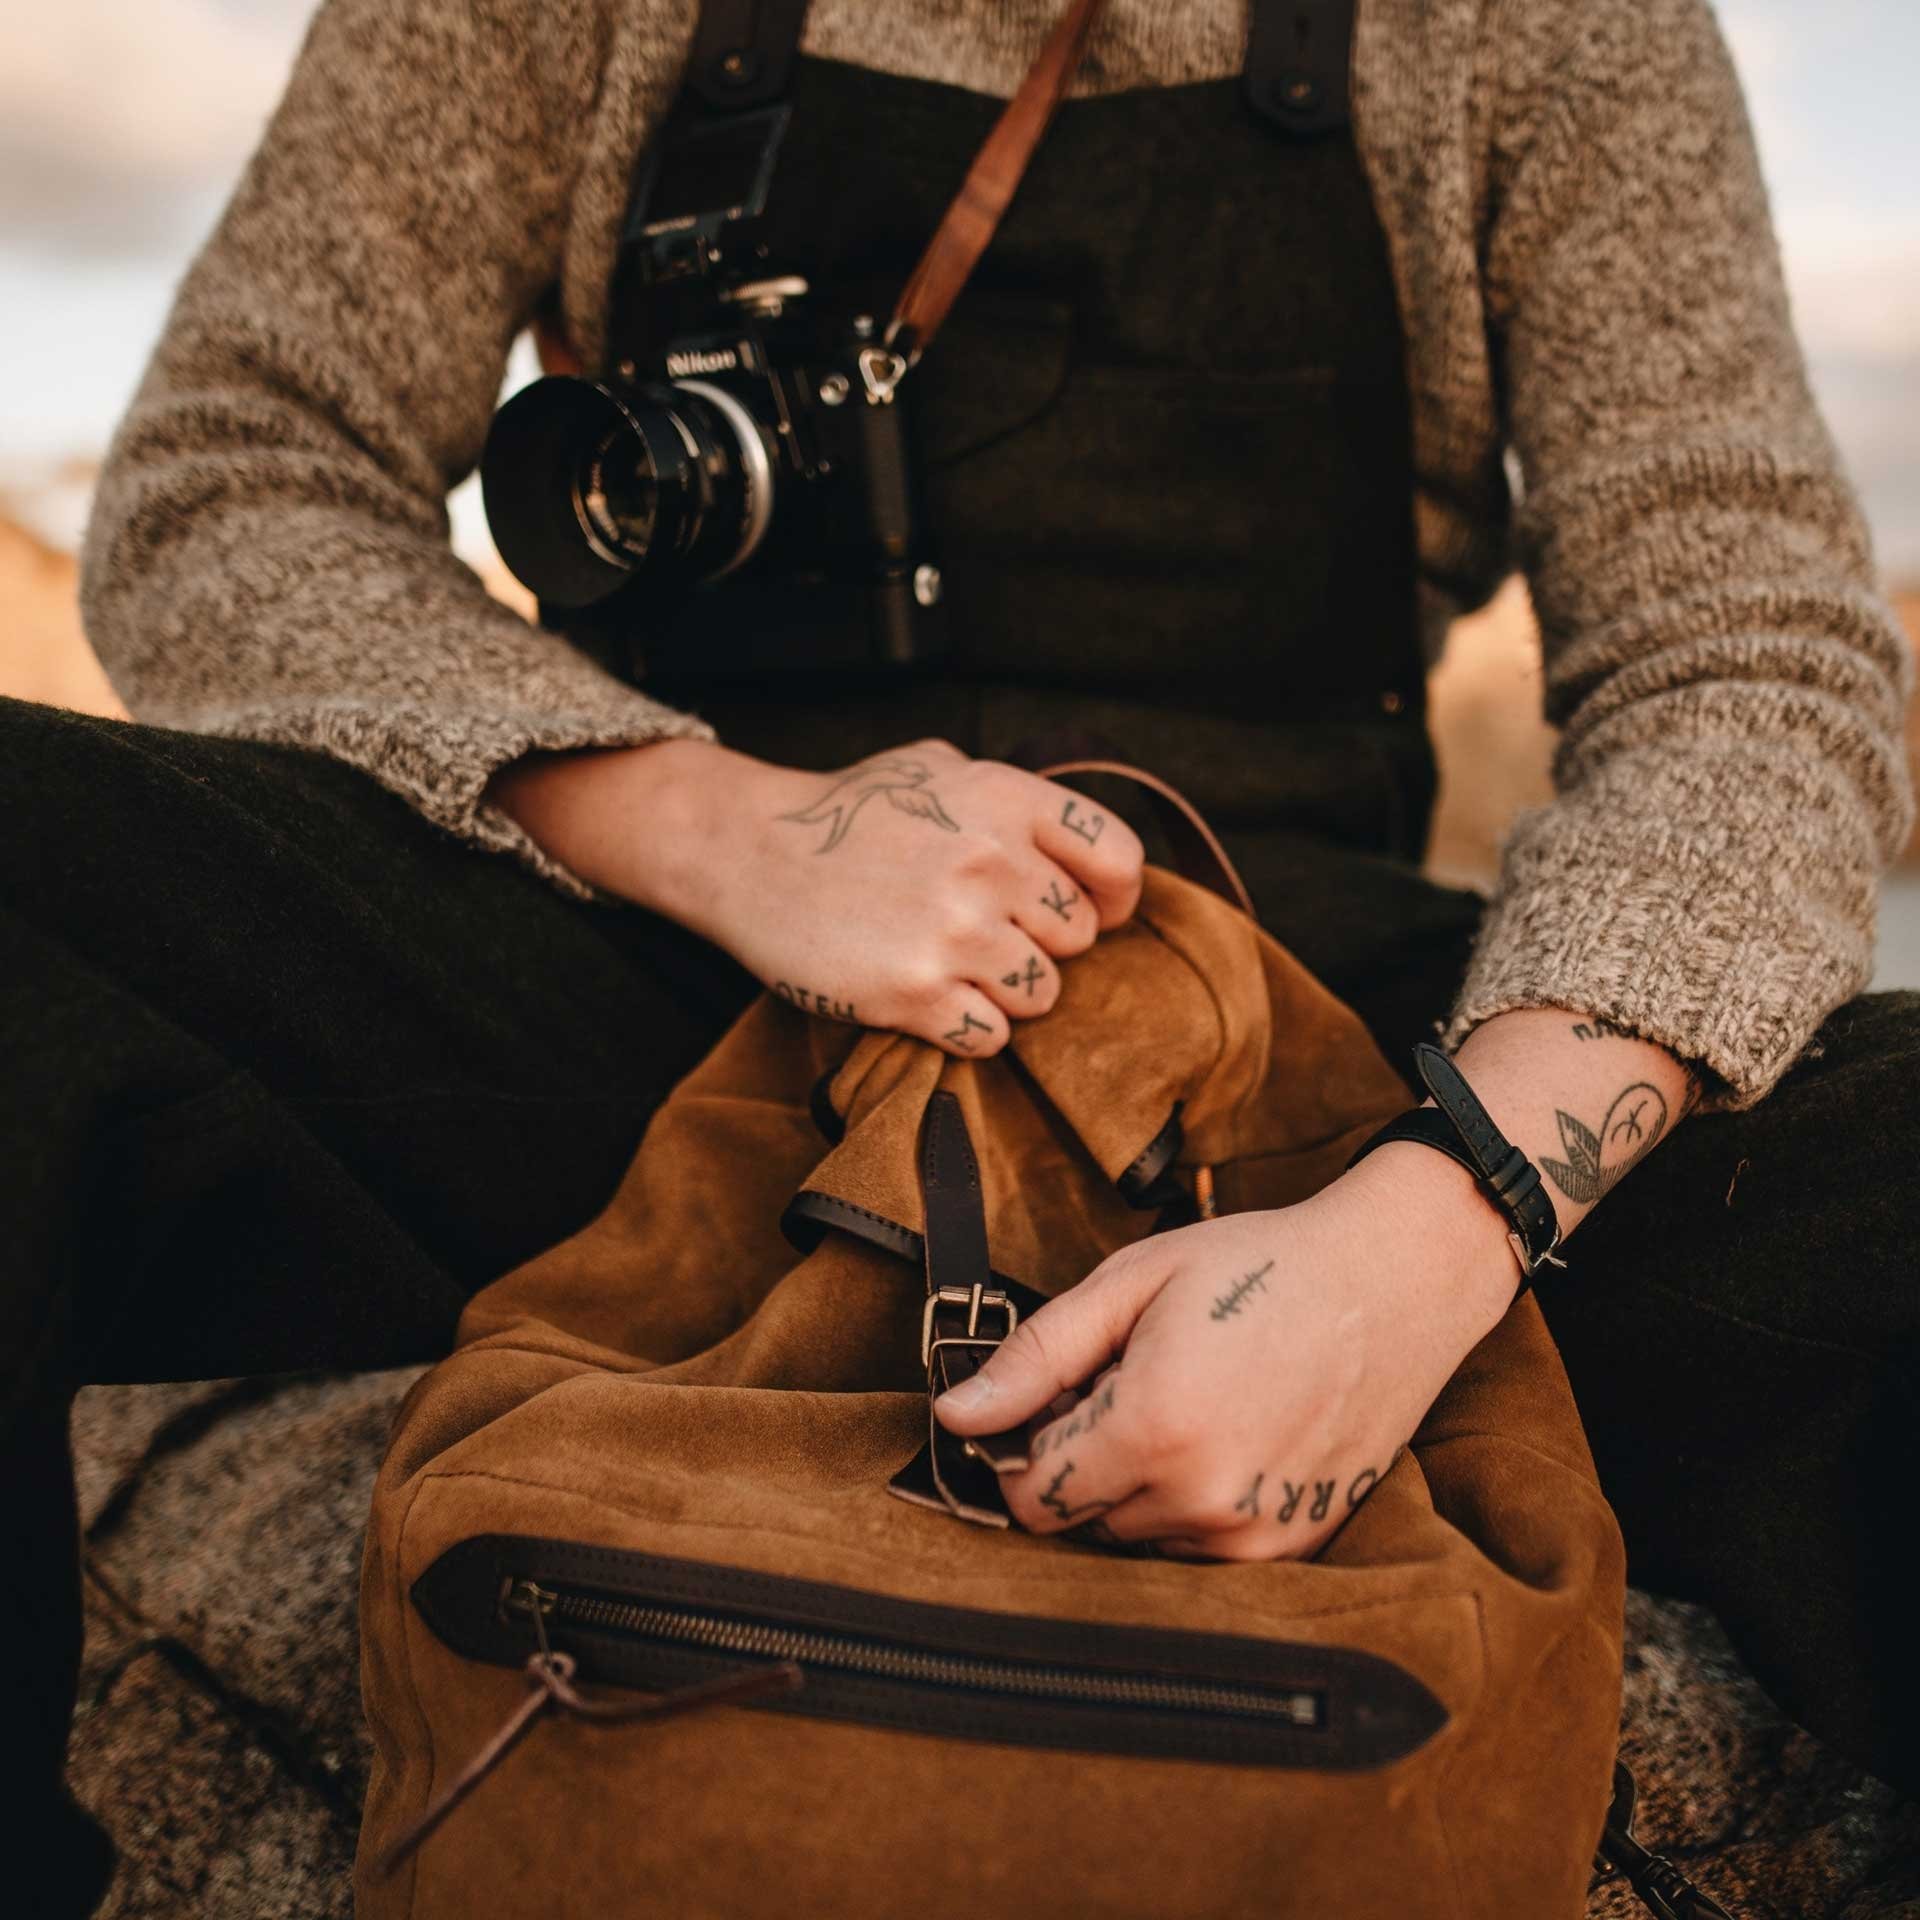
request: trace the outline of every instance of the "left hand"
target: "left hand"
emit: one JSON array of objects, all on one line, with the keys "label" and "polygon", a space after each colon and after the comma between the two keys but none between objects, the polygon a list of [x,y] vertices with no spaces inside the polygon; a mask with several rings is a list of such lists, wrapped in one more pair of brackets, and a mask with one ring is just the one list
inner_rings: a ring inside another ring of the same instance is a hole
[{"label": "left hand", "polygon": [[1307,1202],[1275,1211],[1233,1215],[1149,1238],[1111,1256],[1079,1285],[1024,1321],[967,1388],[935,1403],[941,1422],[960,1434],[1000,1431],[1045,1413],[1063,1394],[1094,1383],[1033,1435],[1029,1467],[1001,1482],[1016,1521],[1043,1534],[1096,1521],[1113,1538],[1216,1559],[1259,1560],[1306,1555],[1323,1545],[1391,1465],[1462,1358],[1506,1312],[1519,1277],[1502,1221],[1460,1167],[1416,1143],[1389,1143]]}]

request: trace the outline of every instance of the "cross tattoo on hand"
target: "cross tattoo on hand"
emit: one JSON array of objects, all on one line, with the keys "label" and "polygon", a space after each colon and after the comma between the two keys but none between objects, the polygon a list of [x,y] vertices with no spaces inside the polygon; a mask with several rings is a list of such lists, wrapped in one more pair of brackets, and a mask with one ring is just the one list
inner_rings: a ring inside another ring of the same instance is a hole
[{"label": "cross tattoo on hand", "polygon": [[1044,975],[1036,956],[1030,955],[1024,973],[1018,970],[1001,977],[1001,983],[1010,987],[1018,987],[1024,984],[1028,998],[1033,997],[1036,984]]}]

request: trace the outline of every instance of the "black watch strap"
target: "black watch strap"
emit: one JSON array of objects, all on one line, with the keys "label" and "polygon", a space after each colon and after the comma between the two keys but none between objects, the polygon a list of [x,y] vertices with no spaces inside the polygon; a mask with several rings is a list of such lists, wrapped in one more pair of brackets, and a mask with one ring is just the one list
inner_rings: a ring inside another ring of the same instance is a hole
[{"label": "black watch strap", "polygon": [[1392,1140],[1412,1140],[1448,1155],[1473,1174],[1488,1198],[1509,1221],[1509,1237],[1523,1273],[1519,1291],[1524,1292],[1545,1265],[1565,1266],[1557,1256],[1561,1225],[1543,1177],[1529,1157],[1502,1134],[1458,1068],[1439,1048],[1423,1042],[1414,1049],[1415,1070],[1437,1103],[1434,1108],[1418,1107],[1394,1119],[1364,1142],[1348,1163],[1350,1167],[1375,1148]]}]

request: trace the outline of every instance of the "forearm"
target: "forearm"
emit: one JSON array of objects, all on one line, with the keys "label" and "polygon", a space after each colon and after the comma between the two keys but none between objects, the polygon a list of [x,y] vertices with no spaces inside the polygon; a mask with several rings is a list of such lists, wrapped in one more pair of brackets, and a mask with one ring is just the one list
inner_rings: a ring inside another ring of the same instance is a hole
[{"label": "forearm", "polygon": [[[1678,1125],[1699,1098],[1697,1076],[1668,1050],[1616,1029],[1597,1016],[1555,1008],[1528,1008],[1496,1015],[1477,1026],[1454,1058],[1496,1124],[1542,1170],[1565,1238],[1588,1212]],[[1370,1156],[1430,1184],[1448,1211],[1470,1221],[1483,1238],[1498,1216],[1465,1170],[1416,1143],[1394,1142]]]}]

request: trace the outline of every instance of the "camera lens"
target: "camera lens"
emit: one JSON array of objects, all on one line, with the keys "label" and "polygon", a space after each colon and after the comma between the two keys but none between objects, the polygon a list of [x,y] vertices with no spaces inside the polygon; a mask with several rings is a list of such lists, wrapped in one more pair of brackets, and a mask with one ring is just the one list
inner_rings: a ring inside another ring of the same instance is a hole
[{"label": "camera lens", "polygon": [[573,487],[576,510],[588,540],[611,564],[642,562],[654,543],[659,517],[659,488],[646,447],[636,435],[612,433],[600,442]]},{"label": "camera lens", "polygon": [[558,375],[529,384],[495,415],[481,462],[482,493],[495,545],[511,571],[542,600],[567,609],[593,605],[641,576],[665,588],[715,578],[744,563],[758,546],[772,518],[773,477],[765,440],[745,405],[725,390],[700,381],[613,389],[595,382]]}]

